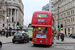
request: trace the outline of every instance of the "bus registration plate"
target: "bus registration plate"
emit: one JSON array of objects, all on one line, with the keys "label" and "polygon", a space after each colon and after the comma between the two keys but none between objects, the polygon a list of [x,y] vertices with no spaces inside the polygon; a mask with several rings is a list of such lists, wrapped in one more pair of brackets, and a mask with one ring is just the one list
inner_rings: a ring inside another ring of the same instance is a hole
[{"label": "bus registration plate", "polygon": [[42,34],[38,34],[37,33],[36,38],[46,38],[46,35]]}]

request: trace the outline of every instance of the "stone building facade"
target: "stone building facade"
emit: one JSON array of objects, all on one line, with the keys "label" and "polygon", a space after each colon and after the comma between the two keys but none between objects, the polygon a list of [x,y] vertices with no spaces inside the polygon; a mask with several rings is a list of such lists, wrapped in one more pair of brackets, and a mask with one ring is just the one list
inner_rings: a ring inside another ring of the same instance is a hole
[{"label": "stone building facade", "polygon": [[[54,7],[54,14],[55,18],[54,16],[55,21],[55,25],[57,28],[58,24],[58,9],[59,11],[59,25],[60,27],[62,23],[63,25],[63,30],[64,34],[68,36],[69,34],[74,33],[75,33],[75,0],[54,0],[54,5],[53,3]],[[59,6],[59,10],[58,8]]]},{"label": "stone building facade", "polygon": [[15,28],[16,28],[17,21],[18,22],[19,22],[20,27],[23,27],[23,20],[24,22],[23,18],[24,14],[23,9],[24,9],[23,4],[21,0],[0,0],[0,30],[7,28],[7,15],[9,17],[8,22],[8,27]]},{"label": "stone building facade", "polygon": [[42,11],[49,11],[49,3],[47,4],[46,5],[42,7]]},{"label": "stone building facade", "polygon": [[53,13],[51,14],[54,14],[54,5],[53,7],[54,0],[49,0],[49,11]]}]

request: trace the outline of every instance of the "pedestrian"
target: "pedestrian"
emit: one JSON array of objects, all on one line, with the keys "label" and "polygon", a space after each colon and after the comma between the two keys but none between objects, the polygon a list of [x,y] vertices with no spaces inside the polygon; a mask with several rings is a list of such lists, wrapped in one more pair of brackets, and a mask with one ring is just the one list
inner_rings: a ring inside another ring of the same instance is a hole
[{"label": "pedestrian", "polygon": [[64,34],[62,32],[60,36],[61,37],[61,41],[64,41]]},{"label": "pedestrian", "polygon": [[59,40],[59,36],[61,35],[58,34],[57,38],[58,36],[58,40]]},{"label": "pedestrian", "polygon": [[58,34],[56,32],[56,40],[58,38]]}]

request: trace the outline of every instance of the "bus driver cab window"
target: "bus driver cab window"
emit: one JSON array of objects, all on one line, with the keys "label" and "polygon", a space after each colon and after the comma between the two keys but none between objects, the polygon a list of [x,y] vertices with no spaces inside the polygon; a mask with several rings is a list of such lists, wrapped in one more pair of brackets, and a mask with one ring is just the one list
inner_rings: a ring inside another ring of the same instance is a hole
[{"label": "bus driver cab window", "polygon": [[47,33],[47,27],[37,27],[36,29],[36,33]]}]

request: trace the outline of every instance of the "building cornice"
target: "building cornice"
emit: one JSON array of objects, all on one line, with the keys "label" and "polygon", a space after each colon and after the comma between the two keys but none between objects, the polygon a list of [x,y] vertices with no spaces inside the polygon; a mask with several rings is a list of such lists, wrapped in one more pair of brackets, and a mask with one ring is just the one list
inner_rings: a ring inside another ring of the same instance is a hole
[{"label": "building cornice", "polygon": [[19,9],[22,13],[24,15],[23,11],[19,5],[15,3],[16,4],[8,4],[5,6],[12,6],[20,8]]}]

